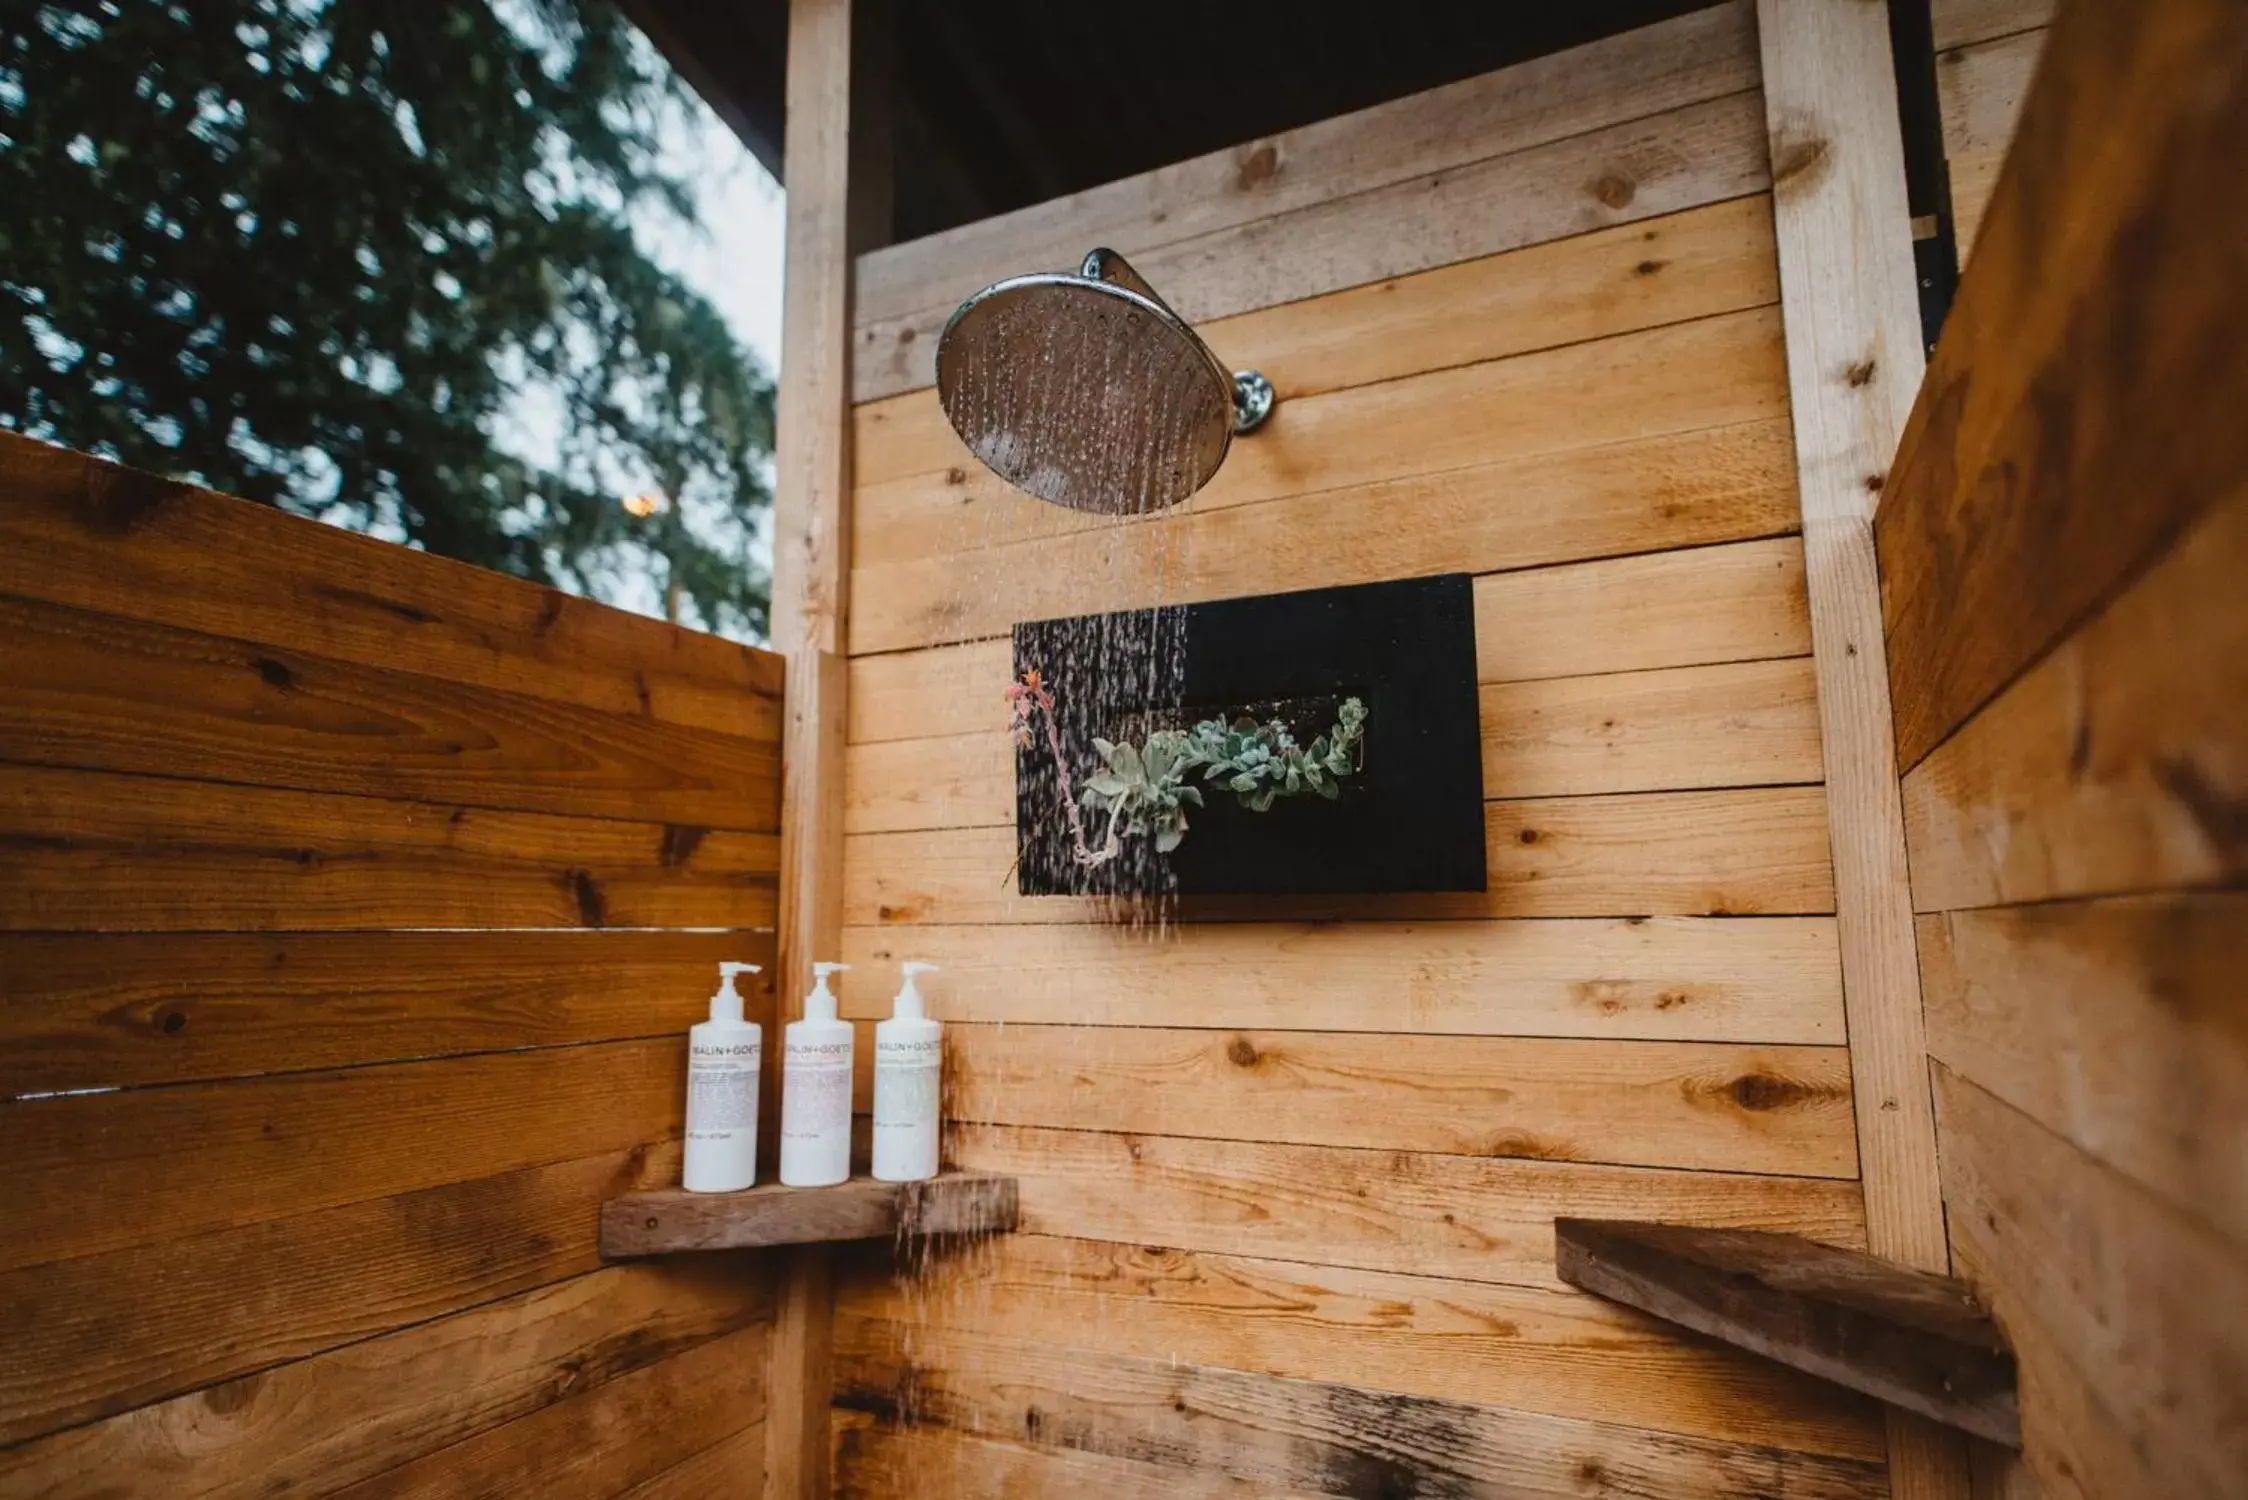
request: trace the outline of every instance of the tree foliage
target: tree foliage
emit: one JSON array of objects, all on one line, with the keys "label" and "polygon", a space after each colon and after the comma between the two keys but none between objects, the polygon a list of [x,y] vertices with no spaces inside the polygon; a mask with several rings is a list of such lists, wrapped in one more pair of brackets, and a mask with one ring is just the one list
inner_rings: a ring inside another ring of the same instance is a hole
[{"label": "tree foliage", "polygon": [[[710,304],[652,261],[633,237],[636,216],[695,212],[689,185],[659,151],[661,120],[685,98],[668,70],[606,0],[0,0],[0,425],[421,545],[453,557],[601,595],[638,565],[711,628],[761,630],[766,586],[748,557],[771,435],[771,385]],[[544,390],[560,456],[526,459],[518,392]],[[644,489],[670,502],[643,519],[618,502]]]}]

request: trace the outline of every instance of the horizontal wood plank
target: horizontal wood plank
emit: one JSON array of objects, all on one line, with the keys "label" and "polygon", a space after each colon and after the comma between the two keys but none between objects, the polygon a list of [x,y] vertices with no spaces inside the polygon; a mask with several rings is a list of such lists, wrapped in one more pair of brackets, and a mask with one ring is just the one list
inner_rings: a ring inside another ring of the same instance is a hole
[{"label": "horizontal wood plank", "polygon": [[[1833,907],[1825,815],[1815,787],[1494,802],[1485,805],[1487,889],[1481,892],[1296,896],[1208,896],[1180,898],[1170,916],[1188,921],[1435,920],[1827,912]],[[855,836],[846,842],[845,919],[853,927],[1114,922],[1116,914],[1099,898],[1021,897],[1009,875],[1015,856],[1015,831],[1007,827]]]},{"label": "horizontal wood plank", "polygon": [[1106,925],[922,927],[890,931],[846,930],[844,955],[858,967],[841,1012],[859,1020],[886,1017],[899,960],[920,959],[944,966],[922,985],[930,1014],[949,1021],[1085,1026],[1229,1027],[1250,1029],[1838,1044],[1844,1039],[1839,974],[1832,922],[1820,919],[1741,921],[1657,920],[1184,924],[1159,937]]},{"label": "horizontal wood plank", "polygon": [[0,783],[0,930],[161,931],[640,926],[771,927],[775,916],[778,835],[488,810],[93,772],[15,766]]},{"label": "horizontal wood plank", "polygon": [[[851,642],[855,655],[1001,635],[1021,620],[1463,571],[1495,571],[1787,535],[1798,526],[1786,423],[1760,422],[1555,451],[1284,497],[1281,503],[1186,508],[1162,519],[1097,530],[1016,515],[991,522],[930,512],[918,552],[884,563],[863,563],[855,576],[866,606]],[[963,468],[961,488],[978,489],[985,483]]]},{"label": "horizontal wood plank", "polygon": [[894,1183],[858,1177],[832,1187],[805,1189],[774,1183],[735,1193],[697,1193],[674,1187],[637,1191],[601,1204],[601,1252],[611,1258],[928,1235],[985,1235],[1012,1230],[1020,1214],[1015,1184],[1006,1177],[949,1172],[925,1182]]},{"label": "horizontal wood plank", "polygon": [[48,446],[9,432],[0,435],[0,594],[75,607],[383,669],[407,660],[424,676],[769,741],[778,734],[781,663],[776,655],[566,595],[554,590]]},{"label": "horizontal wood plank", "polygon": [[1557,1224],[1557,1270],[1564,1282],[1990,1441],[2020,1446],[2013,1358],[1996,1326],[1961,1283],[1869,1255],[1772,1232],[1566,1217]]},{"label": "horizontal wood plank", "polygon": [[767,831],[778,829],[778,744],[348,662],[44,603],[0,597],[0,673],[11,689],[0,709],[0,760],[419,801]]},{"label": "horizontal wood plank", "polygon": [[909,1494],[920,1500],[1042,1500],[1048,1496],[1098,1494],[1110,1500],[1309,1500],[1304,1492],[1282,1491],[1240,1480],[1216,1469],[1198,1470],[1119,1458],[1077,1447],[1038,1447],[955,1430],[880,1425],[857,1413],[838,1410],[834,1415],[836,1500],[885,1500]]},{"label": "horizontal wood plank", "polygon": [[1096,1130],[957,1125],[947,1135],[946,1159],[964,1169],[1004,1174],[1018,1181],[1026,1233],[1347,1266],[1400,1273],[1559,1288],[1553,1265],[1553,1222],[1558,1216],[1640,1213],[1675,1222],[1778,1230],[1853,1248],[1864,1245],[1863,1206],[1855,1183],[1822,1179],[1637,1168],[1122,1134]]},{"label": "horizontal wood plank", "polygon": [[2248,760],[2248,612],[2240,608],[2240,580],[2248,575],[2248,483],[2244,483],[2126,593],[2005,691],[1904,779],[1903,792],[1915,908],[1926,911],[2235,881],[2248,875]]},{"label": "horizontal wood plank", "polygon": [[899,1287],[885,1275],[839,1281],[838,1312],[922,1325],[921,1361],[959,1366],[946,1349],[951,1331],[1023,1341],[1050,1340],[1053,1328],[1070,1328],[1075,1349],[1288,1377],[1859,1459],[1879,1456],[1882,1441],[1869,1404],[1756,1359],[1674,1335],[1651,1319],[1580,1294],[1015,1234],[974,1255],[934,1261],[915,1282]]},{"label": "horizontal wood plank", "polygon": [[862,323],[950,306],[1005,270],[1072,266],[1092,244],[1108,244],[1135,256],[1154,245],[1244,225],[1279,213],[1752,88],[1756,83],[1753,10],[1737,2],[1395,100],[859,256],[853,310]]},{"label": "horizontal wood plank", "polygon": [[[1804,1500],[1868,1500],[1887,1493],[1875,1464],[1711,1441],[1595,1421],[1166,1360],[1058,1349],[1048,1344],[946,1330],[944,1364],[923,1367],[908,1356],[910,1329],[879,1320],[846,1316],[838,1325],[839,1413],[866,1437],[844,1436],[842,1474],[854,1493],[924,1493],[915,1485],[883,1491],[853,1466],[893,1462],[882,1451],[892,1432],[966,1442],[1007,1439],[1046,1479],[1097,1459],[1128,1467],[1115,1481],[1128,1486],[1142,1465],[1173,1478],[1179,1489],[1106,1489],[1102,1493],[1362,1496],[1367,1494],[1579,1497],[1591,1482],[1609,1495],[1678,1500],[1769,1494]],[[984,1474],[974,1454],[960,1454],[965,1476]],[[1025,1495],[1085,1492],[1033,1486]],[[958,1493],[986,1496],[1004,1491],[970,1488]]]},{"label": "horizontal wood plank", "polygon": [[[1183,317],[1198,322],[1272,306],[1763,192],[1770,186],[1759,98],[1753,89],[1338,198],[1225,230],[1132,252],[1132,263]],[[934,350],[952,303],[918,313],[857,326],[852,394],[862,402],[929,385],[934,377]]]},{"label": "horizontal wood plank", "polygon": [[[1483,685],[1479,693],[1484,793],[1493,798],[1577,797],[1612,793],[1801,785],[1819,782],[1823,773],[1815,683],[1809,657]],[[876,741],[847,748],[844,826],[850,835],[1015,824],[1015,748],[996,692],[987,711],[992,727],[977,733],[935,738]],[[1068,693],[1068,681],[1056,681],[1056,693]]]},{"label": "horizontal wood plank", "polygon": [[323,1493],[377,1475],[728,1334],[771,1320],[772,1291],[751,1260],[696,1266],[616,1267],[342,1348],[0,1451],[0,1485],[13,1495],[106,1495],[122,1500],[183,1500],[248,1492],[308,1490]]},{"label": "horizontal wood plank", "polygon": [[2236,248],[2248,234],[2248,22],[2239,6],[2213,0],[2161,8],[2091,5],[2054,35],[1966,277],[1882,493],[1877,526],[1900,767],[1911,767],[2164,550],[2198,513],[2248,481],[2248,364],[2236,356],[2248,333]]},{"label": "horizontal wood plank", "polygon": [[[1783,418],[1787,401],[1777,308],[1763,307],[1324,394],[1282,404],[1256,438],[1231,449],[1225,465],[1187,508],[1191,516],[1328,491],[1393,489],[1405,479]],[[884,480],[861,473],[854,494],[854,572],[867,571],[1003,542],[1022,543],[1089,534],[1096,540],[1124,533],[1144,543],[1179,529],[1050,507],[1014,489],[985,469],[952,437],[956,451],[932,467]],[[889,649],[886,625],[867,638],[854,626],[852,650]],[[1486,571],[1488,566],[1453,553],[1450,570]],[[931,393],[918,421],[945,422]],[[1199,574],[1209,548],[1182,549]],[[1387,529],[1400,524],[1396,510],[1377,510]],[[1653,477],[1643,460],[1637,477],[1643,486]],[[1017,602],[1044,609],[1043,595]],[[1459,413],[1472,407],[1479,420],[1462,422]]]},{"label": "horizontal wood plank", "polygon": [[762,1422],[769,1326],[758,1323],[627,1374],[334,1493],[338,1500],[471,1500],[509,1494],[617,1496],[695,1459],[719,1441]]},{"label": "horizontal wood plank", "polygon": [[1931,1053],[1963,1077],[2248,1251],[2248,1066],[2248,1013],[2239,979],[2248,956],[2248,893],[2211,891],[1927,915],[1917,923]]},{"label": "horizontal wood plank", "polygon": [[2022,1357],[2025,1446],[2041,1476],[2091,1495],[2228,1495],[2248,1471],[2248,1260],[2228,1244],[1941,1064],[1935,1071],[1949,1222],[1959,1271],[1988,1301]]},{"label": "horizontal wood plank", "polygon": [[677,1138],[683,1106],[685,1055],[677,1037],[396,1064],[244,1081],[13,1101],[9,1149],[0,1159],[0,1190],[11,1210],[0,1222],[0,1268],[29,1265],[143,1245],[491,1176],[534,1165],[655,1145]]},{"label": "horizontal wood plank", "polygon": [[709,1500],[713,1496],[758,1496],[765,1493],[764,1464],[767,1435],[763,1420],[735,1433],[677,1465],[619,1494],[615,1500]]},{"label": "horizontal wood plank", "polygon": [[1607,674],[1809,655],[1810,639],[1802,544],[1795,536],[1671,550],[1485,575],[1474,583],[1479,677],[1486,683]]},{"label": "horizontal wood plank", "polygon": [[1485,685],[1480,694],[1485,796],[1494,798],[1583,796],[1604,793],[1816,783],[1824,777],[1815,684],[1809,656],[1785,659]]},{"label": "horizontal wood plank", "polygon": [[[1791,536],[1485,574],[1474,581],[1478,671],[1484,683],[1631,672],[1808,655],[1809,637],[1801,542]],[[1001,725],[1002,694],[1012,671],[1011,647],[1004,638],[852,659],[850,740],[855,745],[971,734]]]},{"label": "horizontal wood plank", "polygon": [[615,1193],[677,1179],[679,1150],[666,1143],[520,1171],[0,1273],[0,1328],[5,1328],[0,1442],[13,1442],[123,1411],[599,1268],[589,1203]]},{"label": "horizontal wood plank", "polygon": [[677,1034],[700,1018],[720,960],[756,961],[769,972],[737,981],[752,1019],[771,1016],[772,936],[762,933],[612,933],[18,934],[0,944],[0,1097],[354,1066],[384,1061]]},{"label": "horizontal wood plank", "polygon": [[[1127,1133],[1831,1177],[1853,1176],[1856,1160],[1846,1056],[1843,1048],[1461,1036],[1437,1046],[1411,1035],[1289,1031],[1215,1031],[1137,1027],[955,1025],[947,1028],[947,1116],[969,1122],[1113,1130]],[[858,1098],[870,1098],[871,1042],[862,1038]]]}]

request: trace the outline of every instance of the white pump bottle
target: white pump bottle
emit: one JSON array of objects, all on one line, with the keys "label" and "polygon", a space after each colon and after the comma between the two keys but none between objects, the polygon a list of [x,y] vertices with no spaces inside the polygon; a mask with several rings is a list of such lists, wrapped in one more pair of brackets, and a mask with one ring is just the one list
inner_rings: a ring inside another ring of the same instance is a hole
[{"label": "white pump bottle", "polygon": [[709,1019],[690,1028],[690,1054],[686,1105],[683,1185],[686,1191],[704,1193],[739,1191],[755,1184],[759,1087],[762,1041],[761,1027],[744,1019],[743,1001],[734,987],[737,976],[761,972],[757,965],[730,961],[720,963],[721,983],[710,999]]},{"label": "white pump bottle", "polygon": [[932,962],[908,961],[900,965],[904,980],[895,1000],[892,1017],[876,1026],[873,1114],[873,1176],[889,1182],[921,1181],[937,1176],[940,1160],[941,1025],[926,1016],[916,977],[938,969]]},{"label": "white pump bottle", "polygon": [[837,1018],[837,999],[828,987],[829,977],[850,967],[839,962],[814,963],[815,986],[805,1000],[805,1017],[788,1025],[785,1032],[780,1181],[795,1188],[839,1185],[849,1177],[854,1035],[851,1025]]}]

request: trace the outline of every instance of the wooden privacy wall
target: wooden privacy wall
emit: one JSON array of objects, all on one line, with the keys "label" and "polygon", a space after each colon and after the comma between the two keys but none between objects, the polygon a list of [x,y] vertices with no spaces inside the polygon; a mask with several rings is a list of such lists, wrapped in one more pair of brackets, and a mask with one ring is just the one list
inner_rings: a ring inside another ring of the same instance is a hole
[{"label": "wooden privacy wall", "polygon": [[1958,260],[1964,265],[1975,243],[2044,44],[2055,0],[1933,0],[1932,10],[1943,143],[1948,167]]},{"label": "wooden privacy wall", "polygon": [[623,1188],[676,1181],[687,1022],[699,1017],[720,957],[770,962],[776,857],[778,665],[769,655],[9,436],[0,436],[0,1235],[0,1492],[10,1497],[517,1494],[648,1499],[758,1493],[770,1287],[762,1263],[732,1257],[602,1268],[594,1250],[598,1200]]},{"label": "wooden privacy wall", "polygon": [[[1019,1176],[1027,1231],[897,1280],[870,1258],[840,1282],[835,1347],[839,1494],[855,1496],[1420,1494],[1867,1495],[1886,1493],[1882,1420],[1870,1404],[1568,1289],[1553,1277],[1552,1219],[1566,1213],[1770,1227],[1864,1244],[1753,12],[1735,4],[863,259],[856,433],[845,901],[848,1014],[882,1015],[902,958],[940,961],[931,1004],[948,1022],[953,1161]],[[1464,570],[1475,573],[1491,888],[1484,895],[1198,901],[1162,936],[1105,927],[1082,901],[1016,897],[1006,630],[1019,619]],[[952,437],[924,380],[926,342],[948,299],[1000,274],[1067,262],[1101,241],[1121,247],[1234,364],[1263,368],[1283,393],[1276,417],[1176,516],[1122,525],[1040,506],[1003,488]]]},{"label": "wooden privacy wall", "polygon": [[1986,1294],[2021,1355],[2027,1470],[1985,1456],[1986,1494],[2107,1497],[2248,1496],[2248,870],[2248,362],[2242,247],[2248,243],[2248,12],[2227,0],[2154,0],[2130,8],[2089,0],[2064,7],[1880,511],[1878,533],[1949,1229],[1958,1269]]}]

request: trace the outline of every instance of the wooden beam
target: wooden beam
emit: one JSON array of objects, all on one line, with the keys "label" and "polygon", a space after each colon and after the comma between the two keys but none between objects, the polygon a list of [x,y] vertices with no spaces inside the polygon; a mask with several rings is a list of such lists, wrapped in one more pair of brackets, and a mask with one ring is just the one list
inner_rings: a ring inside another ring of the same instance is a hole
[{"label": "wooden beam", "polygon": [[1556,1222],[1556,1269],[1563,1281],[2007,1447],[2021,1447],[2014,1358],[2001,1333],[1963,1284],[1862,1253],[1766,1231],[1563,1218]]},{"label": "wooden beam", "polygon": [[[1875,1254],[1930,1272],[1949,1270],[1911,914],[1872,524],[1874,509],[1924,369],[1900,128],[1885,8],[1877,5],[1757,0],[1783,311],[1823,744],[1844,986],[1869,1246]],[[1906,1415],[1891,1413],[1891,1486],[1896,1497],[1965,1497],[1968,1480],[1962,1444]]]},{"label": "wooden beam", "polygon": [[600,1253],[611,1259],[672,1253],[784,1245],[803,1245],[906,1236],[1006,1232],[1019,1221],[1019,1195],[1013,1178],[952,1172],[927,1182],[893,1183],[857,1178],[832,1188],[798,1189],[772,1184],[737,1193],[703,1194],[667,1189],[623,1195],[603,1204],[600,1226]]},{"label": "wooden beam", "polygon": [[[784,747],[777,1023],[799,1015],[813,960],[832,954],[840,943],[845,677],[839,656],[847,624],[850,521],[851,123],[852,0],[793,0],[790,7],[784,180],[788,185],[782,367],[778,386],[772,636],[788,660]],[[791,1251],[776,1319],[767,1387],[765,1493],[776,1500],[827,1500],[830,1491],[829,1366],[834,1284],[826,1248],[810,1245]],[[766,1098],[778,1102],[778,1069],[769,1064]],[[777,1154],[778,1130],[766,1129],[767,1150]]]}]

